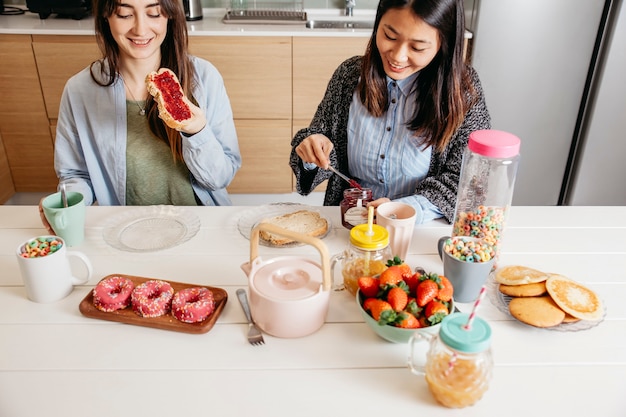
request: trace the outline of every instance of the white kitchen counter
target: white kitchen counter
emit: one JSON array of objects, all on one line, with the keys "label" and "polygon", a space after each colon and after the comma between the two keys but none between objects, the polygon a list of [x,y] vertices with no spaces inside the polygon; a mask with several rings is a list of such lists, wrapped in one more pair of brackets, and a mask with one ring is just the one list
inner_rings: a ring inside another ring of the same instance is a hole
[{"label": "white kitchen counter", "polygon": [[[222,23],[222,18],[225,14],[226,9],[203,9],[204,16],[202,20],[187,23],[190,36],[291,36],[324,37],[330,36],[343,37],[369,37],[372,29],[307,29],[304,23],[300,24],[226,24]],[[79,20],[74,20],[70,18],[59,18],[54,14],[46,19],[40,19],[37,13],[26,12],[22,15],[0,16],[0,34],[57,35],[94,35],[93,17],[89,17]],[[375,10],[355,10],[353,17],[349,18],[341,15],[344,10],[334,9],[307,10],[308,20],[352,19],[356,21],[373,21],[375,16]]]}]

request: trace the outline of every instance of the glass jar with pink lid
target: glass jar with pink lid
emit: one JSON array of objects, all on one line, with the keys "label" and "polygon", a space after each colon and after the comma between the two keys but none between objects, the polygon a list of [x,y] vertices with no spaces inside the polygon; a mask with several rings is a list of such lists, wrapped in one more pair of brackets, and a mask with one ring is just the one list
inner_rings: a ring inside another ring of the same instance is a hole
[{"label": "glass jar with pink lid", "polygon": [[481,239],[494,246],[496,259],[498,258],[500,245],[505,223],[512,200],[515,182],[520,156],[520,138],[510,133],[497,130],[479,130],[470,134],[467,148],[464,153],[460,177],[452,236],[470,236]]}]

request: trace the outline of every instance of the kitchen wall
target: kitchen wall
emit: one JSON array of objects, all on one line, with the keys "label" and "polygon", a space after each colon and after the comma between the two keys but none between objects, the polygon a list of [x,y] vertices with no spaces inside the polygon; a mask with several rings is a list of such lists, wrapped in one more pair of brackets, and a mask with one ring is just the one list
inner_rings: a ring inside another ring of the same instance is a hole
[{"label": "kitchen wall", "polygon": [[[333,9],[331,8],[342,9],[345,5],[345,0],[303,0],[304,9]],[[465,0],[466,18],[467,25],[469,30],[472,30],[474,20],[472,12],[474,8],[474,4],[479,0]],[[230,5],[230,0],[202,0],[202,4],[204,8],[226,8]],[[356,0],[356,9],[376,9],[378,4],[378,0]],[[25,0],[4,0],[4,5],[25,5]],[[266,0],[276,3],[291,3],[295,0]],[[254,0],[248,0],[249,4],[254,4]],[[264,0],[257,0],[260,2]]]},{"label": "kitchen wall", "polygon": [[[345,7],[345,0],[304,0],[303,3],[305,9],[319,9],[334,8],[341,9]],[[230,0],[202,0],[202,4],[204,8],[227,8],[230,4]],[[356,9],[376,9],[379,0],[356,0]],[[4,0],[4,5],[25,5],[25,0]],[[267,2],[278,3],[293,3],[295,0],[267,0]],[[251,8],[255,1],[256,0],[247,0]],[[258,0],[258,3],[266,2],[263,0]]]}]

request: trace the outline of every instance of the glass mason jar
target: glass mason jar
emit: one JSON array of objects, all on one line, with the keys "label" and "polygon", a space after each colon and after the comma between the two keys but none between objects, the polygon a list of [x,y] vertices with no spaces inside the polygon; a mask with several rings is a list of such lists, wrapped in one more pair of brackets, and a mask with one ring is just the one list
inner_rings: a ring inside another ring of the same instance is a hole
[{"label": "glass mason jar", "polygon": [[452,236],[469,236],[483,239],[488,243],[494,246],[496,260],[499,254],[499,247],[513,196],[514,185],[519,162],[520,139],[510,133],[494,130],[481,130],[470,133],[468,145],[464,153],[459,182],[455,215],[453,225]]},{"label": "glass mason jar", "polygon": [[331,270],[334,271],[337,262],[341,260],[341,268],[344,288],[348,290],[352,295],[356,295],[358,287],[358,278],[365,276],[372,276],[379,275],[382,271],[386,269],[386,262],[394,257],[389,246],[389,233],[383,226],[372,224],[372,233],[370,234],[368,228],[368,224],[360,224],[353,227],[350,231],[350,246],[343,252],[332,257],[331,262]]},{"label": "glass mason jar", "polygon": [[[455,313],[448,316],[443,320],[438,334],[416,332],[410,339],[409,367],[414,374],[424,375],[431,394],[438,402],[447,407],[454,408],[460,408],[472,405],[479,401],[487,390],[492,376],[493,366],[493,359],[490,345],[491,339],[491,328],[487,322],[477,317],[473,321],[469,329],[465,328],[469,318],[468,314]],[[414,353],[417,343],[427,339],[429,343],[425,365],[416,363]]]},{"label": "glass mason jar", "polygon": [[344,198],[340,203],[342,223],[343,226],[349,229],[359,224],[367,223],[368,213],[367,203],[373,201],[372,190],[368,188],[349,188],[344,190]]}]

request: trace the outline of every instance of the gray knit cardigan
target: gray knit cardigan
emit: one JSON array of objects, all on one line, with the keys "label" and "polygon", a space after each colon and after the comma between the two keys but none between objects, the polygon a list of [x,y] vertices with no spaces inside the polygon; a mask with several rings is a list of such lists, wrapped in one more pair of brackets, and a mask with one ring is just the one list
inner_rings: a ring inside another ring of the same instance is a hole
[{"label": "gray knit cardigan", "polygon": [[[330,163],[344,173],[349,173],[347,150],[347,130],[349,110],[355,89],[359,80],[362,60],[360,55],[345,60],[335,71],[329,83],[324,97],[318,107],[309,127],[302,129],[296,134],[291,143],[292,149],[289,162],[297,181],[297,192],[302,195],[308,195],[324,180],[329,179],[323,205],[339,205],[343,197],[343,190],[347,188],[348,184],[330,172],[323,169],[305,170],[302,161],[296,153],[295,148],[307,137],[313,134],[323,134],[331,140],[335,147],[330,156]],[[441,210],[448,222],[452,222],[454,214],[463,153],[467,145],[469,134],[475,130],[490,129],[491,123],[479,77],[474,69],[469,68],[477,97],[474,105],[468,111],[463,122],[444,151],[440,153],[433,151],[427,176],[416,188],[415,193],[424,196]]]}]

